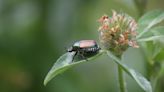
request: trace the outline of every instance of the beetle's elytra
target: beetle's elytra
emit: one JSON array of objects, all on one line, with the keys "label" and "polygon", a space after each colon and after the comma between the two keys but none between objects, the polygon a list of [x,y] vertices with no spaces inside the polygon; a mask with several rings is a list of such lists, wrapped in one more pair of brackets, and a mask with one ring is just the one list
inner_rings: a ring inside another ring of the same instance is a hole
[{"label": "beetle's elytra", "polygon": [[82,41],[78,41],[73,44],[67,51],[70,52],[74,52],[72,51],[76,52],[75,57],[77,54],[80,55],[85,59],[88,57],[90,57],[96,54],[97,54],[100,49],[100,48],[96,42],[97,41],[91,40],[80,40]]}]

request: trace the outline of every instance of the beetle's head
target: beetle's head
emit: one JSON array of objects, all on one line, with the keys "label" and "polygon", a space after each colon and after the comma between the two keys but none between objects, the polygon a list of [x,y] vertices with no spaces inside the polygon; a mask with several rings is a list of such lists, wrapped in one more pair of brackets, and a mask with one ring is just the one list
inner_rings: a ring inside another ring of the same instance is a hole
[{"label": "beetle's head", "polygon": [[68,52],[72,52],[73,51],[73,47],[72,46],[68,48],[67,51]]}]

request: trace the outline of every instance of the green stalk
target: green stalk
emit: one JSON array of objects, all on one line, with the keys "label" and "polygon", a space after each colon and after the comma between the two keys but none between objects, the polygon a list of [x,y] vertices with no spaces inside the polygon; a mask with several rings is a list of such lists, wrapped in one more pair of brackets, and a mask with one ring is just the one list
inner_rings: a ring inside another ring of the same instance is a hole
[{"label": "green stalk", "polygon": [[[127,92],[126,86],[126,82],[124,76],[122,68],[119,64],[118,66],[118,76],[119,86],[120,92]],[[121,55],[116,56],[119,58],[121,58]]]},{"label": "green stalk", "polygon": [[120,92],[126,92],[126,85],[123,73],[123,71],[120,65],[118,65],[118,76],[119,86]]}]

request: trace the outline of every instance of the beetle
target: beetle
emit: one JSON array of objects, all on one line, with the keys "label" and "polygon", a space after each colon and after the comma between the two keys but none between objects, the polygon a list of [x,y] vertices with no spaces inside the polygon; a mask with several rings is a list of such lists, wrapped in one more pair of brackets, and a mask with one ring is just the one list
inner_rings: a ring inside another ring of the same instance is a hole
[{"label": "beetle", "polygon": [[82,58],[87,60],[87,58],[93,56],[97,54],[101,48],[99,46],[96,42],[97,41],[91,40],[80,40],[82,41],[78,41],[74,43],[71,47],[66,50],[69,52],[76,52],[76,53],[73,58],[77,55],[80,55]]}]

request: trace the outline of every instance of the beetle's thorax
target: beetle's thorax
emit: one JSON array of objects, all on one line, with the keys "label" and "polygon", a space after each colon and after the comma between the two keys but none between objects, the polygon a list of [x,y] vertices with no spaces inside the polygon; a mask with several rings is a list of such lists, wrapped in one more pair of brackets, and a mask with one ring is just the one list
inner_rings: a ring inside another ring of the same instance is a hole
[{"label": "beetle's thorax", "polygon": [[72,46],[66,50],[69,52],[76,51],[78,51],[79,47],[73,46]]}]

